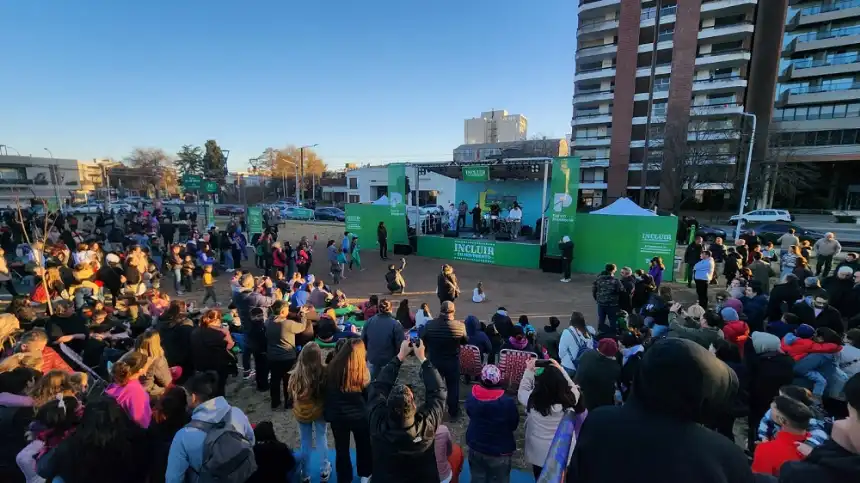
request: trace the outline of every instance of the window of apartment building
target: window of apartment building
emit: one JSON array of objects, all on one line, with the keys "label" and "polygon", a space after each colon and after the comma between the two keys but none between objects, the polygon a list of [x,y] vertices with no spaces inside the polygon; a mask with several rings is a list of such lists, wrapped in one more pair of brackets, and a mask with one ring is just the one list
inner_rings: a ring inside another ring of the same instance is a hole
[{"label": "window of apartment building", "polygon": [[714,55],[718,54],[731,52],[739,50],[742,48],[742,41],[736,41],[732,42],[715,43],[711,45],[711,50],[709,55]]},{"label": "window of apartment building", "polygon": [[667,104],[668,106],[667,100],[660,100],[658,101],[654,101],[652,105],[652,111],[651,109],[652,116],[665,116],[667,111]]},{"label": "window of apartment building", "polygon": [[582,95],[596,93],[601,92],[601,83],[594,83],[592,84],[587,84],[579,85],[576,91],[577,95]]},{"label": "window of apartment building", "polygon": [[714,79],[729,79],[734,76],[734,72],[732,68],[728,67],[729,68],[723,68],[713,69],[711,77]]},{"label": "window of apartment building", "polygon": [[661,27],[658,36],[658,41],[667,41],[673,39],[674,31],[674,26],[670,26],[666,27]]},{"label": "window of apartment building", "polygon": [[348,197],[349,199],[349,203],[358,203],[360,202],[360,198],[359,195],[350,194]]},{"label": "window of apartment building", "polygon": [[603,61],[597,61],[595,62],[591,62],[583,63],[579,65],[578,72],[583,72],[599,70],[603,68]]},{"label": "window of apartment building", "polygon": [[598,127],[591,127],[593,128],[576,129],[576,139],[585,139],[596,138],[601,137],[600,130]]},{"label": "window of apartment building", "polygon": [[588,168],[580,170],[580,183],[604,183],[606,178],[606,168]]},{"label": "window of apartment building", "polygon": [[729,26],[745,23],[745,17],[742,13],[741,15],[726,16],[722,17],[718,17],[714,19],[714,28],[717,28]]},{"label": "window of apartment building", "polygon": [[5,180],[18,180],[22,179],[26,177],[25,173],[22,173],[23,169],[13,168],[0,168],[0,179]]},{"label": "window of apartment building", "polygon": [[590,190],[584,189],[580,191],[579,196],[582,201],[583,205],[590,208],[598,208],[603,206],[603,200],[605,196],[605,190]]},{"label": "window of apartment building", "polygon": [[655,77],[653,87],[654,92],[667,91],[669,90],[670,80],[670,76],[663,76],[659,77]]},{"label": "window of apartment building", "polygon": [[856,129],[848,129],[844,130],[838,130],[807,132],[783,132],[778,135],[777,145],[784,146],[804,147],[813,146],[850,145],[860,144],[860,130]]},{"label": "window of apartment building", "polygon": [[358,188],[357,183],[357,178],[355,177],[351,177],[349,178],[348,179],[349,185],[349,189],[356,189]]}]

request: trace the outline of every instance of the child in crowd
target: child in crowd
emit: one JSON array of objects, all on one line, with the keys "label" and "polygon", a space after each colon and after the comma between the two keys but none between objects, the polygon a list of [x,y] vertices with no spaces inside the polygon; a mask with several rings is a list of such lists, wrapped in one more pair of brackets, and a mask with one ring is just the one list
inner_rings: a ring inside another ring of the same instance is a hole
[{"label": "child in crowd", "polygon": [[254,453],[257,466],[256,471],[246,483],[287,483],[293,481],[291,477],[296,465],[295,457],[289,447],[284,443],[278,440],[271,421],[263,421],[254,426],[254,434],[255,438]]},{"label": "child in crowd", "polygon": [[479,281],[476,287],[473,291],[472,301],[475,303],[481,303],[483,302],[488,298],[483,288],[483,283]]},{"label": "child in crowd", "polygon": [[437,465],[437,469],[441,483],[457,483],[459,474],[462,469],[464,458],[462,448],[453,441],[449,428],[445,424],[440,424],[437,428],[435,435],[434,446],[435,454]]},{"label": "child in crowd", "polygon": [[59,395],[38,408],[33,420],[30,424],[28,431],[29,444],[18,453],[15,459],[18,466],[28,483],[45,482],[37,473],[37,464],[39,459],[43,457],[61,443],[79,425],[83,408],[76,397],[68,395]]},{"label": "child in crowd", "polygon": [[772,441],[763,442],[756,447],[752,464],[752,472],[767,474],[778,477],[781,467],[785,462],[801,460],[802,456],[797,449],[797,445],[808,439],[809,435],[807,431],[813,415],[811,410],[801,402],[786,396],[777,396],[771,405],[771,413],[773,420],[782,427]]},{"label": "child in crowd", "polygon": [[140,352],[133,351],[128,353],[113,365],[112,372],[114,382],[105,390],[105,394],[115,399],[131,419],[141,427],[145,429],[150,425],[152,415],[149,395],[140,382],[140,378],[146,374],[152,361],[147,356]]},{"label": "child in crowd", "polygon": [[299,425],[301,440],[301,457],[300,455],[302,482],[310,481],[310,454],[315,445],[320,459],[320,482],[327,482],[331,472],[331,465],[328,459],[328,449],[326,436],[327,424],[323,417],[325,374],[322,352],[319,345],[311,341],[303,347],[300,353],[295,368],[291,371],[287,389],[293,402],[293,413]]},{"label": "child in crowd", "polygon": [[231,294],[234,295],[241,291],[241,286],[240,281],[244,273],[240,270],[236,270],[232,275],[230,280]]},{"label": "child in crowd", "polygon": [[190,293],[193,289],[193,276],[195,265],[191,256],[186,254],[181,269],[182,280],[184,288],[184,291]]},{"label": "child in crowd", "polygon": [[794,372],[796,376],[805,378],[813,382],[813,394],[820,401],[826,389],[827,381],[823,374],[828,365],[834,365],[832,354],[839,352],[841,348],[842,340],[840,336],[830,329],[821,327],[817,331],[807,324],[800,324],[793,334],[786,334],[781,343],[781,350],[792,357],[795,361]]},{"label": "child in crowd", "polygon": [[213,274],[213,265],[206,265],[204,268],[204,272],[202,278],[202,282],[205,292],[204,298],[200,305],[203,306],[206,304],[207,300],[211,299],[215,306],[219,306],[216,295],[214,286],[215,284],[215,278]]},{"label": "child in crowd", "polygon": [[[469,459],[472,478],[473,482],[508,481],[512,455],[517,447],[515,434],[520,418],[516,403],[501,387],[501,370],[493,364],[487,364],[481,369],[480,384],[472,386],[471,394],[466,398],[465,407],[469,420],[466,435],[466,441],[469,448]],[[437,463],[440,457],[440,452],[437,446]],[[440,480],[445,480],[440,467]],[[500,467],[505,471],[493,471]],[[502,478],[493,478],[496,474]]]},{"label": "child in crowd", "polygon": [[[819,446],[829,438],[829,428],[831,421],[822,413],[813,408],[813,397],[811,392],[807,389],[799,386],[790,385],[779,388],[779,396],[785,396],[800,402],[809,408],[813,411],[808,427],[809,435],[805,441],[805,443],[813,447]],[[759,423],[757,433],[757,442],[773,441],[782,426],[773,417],[772,406],[765,414]]]}]

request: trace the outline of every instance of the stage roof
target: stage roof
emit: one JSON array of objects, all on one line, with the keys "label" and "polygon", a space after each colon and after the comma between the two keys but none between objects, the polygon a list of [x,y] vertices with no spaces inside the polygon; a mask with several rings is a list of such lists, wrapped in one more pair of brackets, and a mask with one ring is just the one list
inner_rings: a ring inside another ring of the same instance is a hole
[{"label": "stage roof", "polygon": [[544,174],[544,164],[548,169],[548,178],[551,178],[552,171],[551,166],[552,158],[543,157],[537,158],[491,159],[464,162],[460,161],[421,163],[408,164],[418,169],[419,175],[429,172],[433,172],[456,179],[461,179],[462,168],[472,166],[490,166],[490,180],[543,180]]}]

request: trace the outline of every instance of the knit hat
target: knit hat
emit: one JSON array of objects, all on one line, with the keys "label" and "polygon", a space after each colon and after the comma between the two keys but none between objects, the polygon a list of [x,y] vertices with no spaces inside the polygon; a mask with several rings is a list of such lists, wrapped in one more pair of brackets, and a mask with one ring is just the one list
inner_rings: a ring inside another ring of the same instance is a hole
[{"label": "knit hat", "polygon": [[455,312],[455,306],[453,302],[449,301],[444,301],[441,305],[440,313],[445,314],[450,314]]},{"label": "knit hat", "polygon": [[806,288],[816,288],[821,287],[820,282],[818,277],[812,276],[813,277],[808,277],[804,280],[804,284]]},{"label": "knit hat", "polygon": [[726,322],[736,321],[740,319],[736,310],[730,307],[726,307],[721,310],[720,314]]},{"label": "knit hat", "polygon": [[481,381],[486,385],[496,386],[501,380],[501,371],[496,365],[488,364],[482,367],[481,374]]},{"label": "knit hat", "polygon": [[120,263],[120,257],[113,253],[111,253],[106,256],[106,261],[109,263],[115,264]]},{"label": "knit hat", "polygon": [[801,324],[795,330],[795,335],[800,338],[809,339],[813,337],[815,333],[815,329],[811,326],[807,324]]},{"label": "knit hat", "polygon": [[615,357],[618,351],[618,347],[617,343],[614,339],[610,338],[604,338],[599,341],[598,346],[598,352],[603,355],[610,358]]},{"label": "knit hat", "polygon": [[778,336],[769,333],[756,331],[752,333],[750,337],[756,354],[762,354],[768,352],[775,352],[780,350],[780,340]]}]

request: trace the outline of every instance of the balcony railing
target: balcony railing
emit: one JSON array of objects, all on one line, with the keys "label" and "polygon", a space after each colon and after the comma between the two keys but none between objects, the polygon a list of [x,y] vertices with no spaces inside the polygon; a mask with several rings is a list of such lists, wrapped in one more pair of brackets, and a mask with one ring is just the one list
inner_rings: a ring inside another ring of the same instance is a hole
[{"label": "balcony railing", "polygon": [[612,111],[606,112],[598,112],[586,111],[581,113],[576,111],[574,114],[574,119],[584,119],[600,117],[607,116],[612,116]]},{"label": "balcony railing", "polygon": [[598,45],[586,47],[582,47],[578,48],[576,52],[578,54],[589,51],[590,50],[595,50],[607,47],[611,47],[617,45],[615,44],[601,44],[603,45]]},{"label": "balcony railing", "polygon": [[614,85],[608,89],[597,89],[581,90],[577,91],[575,95],[578,96],[607,93],[614,93]]},{"label": "balcony railing", "polygon": [[727,50],[707,53],[701,53],[697,54],[697,57],[706,57],[719,56],[733,54],[744,53],[748,53],[750,50],[742,49],[731,49]]},{"label": "balcony railing", "polygon": [[693,80],[693,83],[707,83],[719,81],[740,80],[745,79],[739,75],[734,75],[728,74],[730,75],[715,75],[708,78],[696,79]]},{"label": "balcony railing", "polygon": [[802,15],[814,15],[834,11],[857,7],[860,7],[860,0],[846,0],[844,1],[837,2],[830,4],[825,4],[807,7],[800,9],[799,13]]},{"label": "balcony railing", "polygon": [[851,104],[837,104],[833,105],[793,108],[775,109],[773,115],[773,121],[798,121],[815,120],[838,119],[860,117],[860,104],[855,103]]},{"label": "balcony railing", "polygon": [[812,94],[817,93],[829,92],[841,90],[847,90],[860,89],[860,82],[844,82],[840,83],[834,83],[825,85],[805,86],[791,88],[784,91],[792,95]]},{"label": "balcony railing", "polygon": [[712,26],[714,27],[702,28],[699,33],[712,32],[727,29],[731,29],[736,28],[740,26],[747,25],[752,25],[755,23],[747,20],[743,20],[728,25]]},{"label": "balcony railing", "polygon": [[[651,7],[646,9],[642,10],[640,17],[640,21],[644,21],[648,19],[655,18],[657,11],[656,7]],[[676,14],[677,6],[673,5],[671,6],[667,6],[662,8],[660,13],[663,17]]]},{"label": "balcony railing", "polygon": [[602,18],[588,19],[580,23],[579,26],[580,29],[592,26],[602,24],[600,23],[615,21],[619,19],[617,11],[613,18],[608,19],[606,18]]},{"label": "balcony railing", "polygon": [[729,107],[739,107],[738,101],[735,99],[715,99],[704,102],[696,103],[692,103],[690,107],[697,108],[705,108],[712,107],[710,108]]},{"label": "balcony railing", "polygon": [[860,35],[860,26],[853,26],[851,27],[847,27],[829,30],[827,31],[811,32],[794,37],[795,42],[804,42],[849,36],[856,35]]},{"label": "balcony railing", "polygon": [[795,70],[827,66],[851,64],[860,62],[860,54],[856,53],[851,54],[843,54],[834,56],[830,58],[817,60],[811,59],[799,59],[792,62]]},{"label": "balcony railing", "polygon": [[584,69],[578,69],[575,74],[581,74],[600,71],[607,69],[613,69],[617,66],[614,65],[610,65],[612,66],[604,67],[602,66],[600,67]]}]

